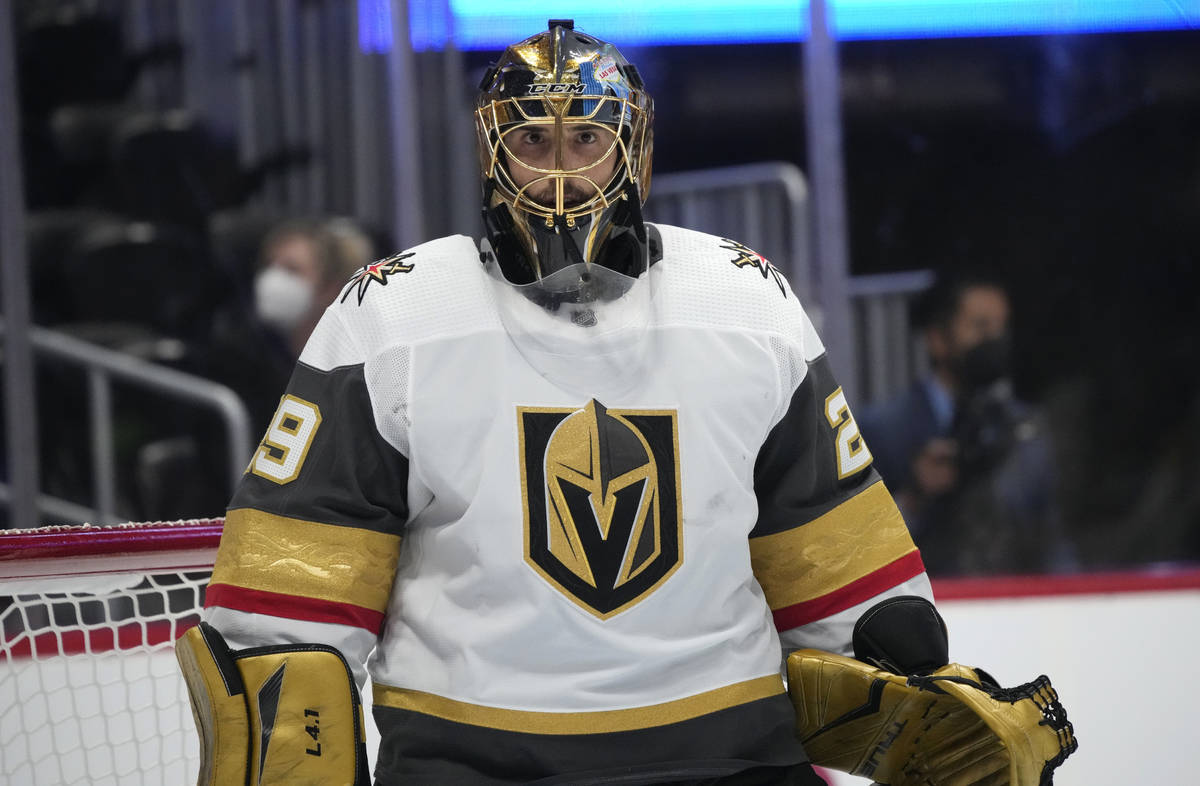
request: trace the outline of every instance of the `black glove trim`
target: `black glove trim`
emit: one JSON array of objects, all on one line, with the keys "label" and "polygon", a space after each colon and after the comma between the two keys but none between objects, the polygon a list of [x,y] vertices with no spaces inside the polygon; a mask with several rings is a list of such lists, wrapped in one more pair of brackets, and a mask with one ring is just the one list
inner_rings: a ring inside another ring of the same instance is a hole
[{"label": "black glove trim", "polygon": [[949,663],[947,629],[944,621],[932,603],[920,596],[906,595],[885,599],[864,612],[853,628],[852,643],[855,658],[896,674],[910,675],[930,673]]}]

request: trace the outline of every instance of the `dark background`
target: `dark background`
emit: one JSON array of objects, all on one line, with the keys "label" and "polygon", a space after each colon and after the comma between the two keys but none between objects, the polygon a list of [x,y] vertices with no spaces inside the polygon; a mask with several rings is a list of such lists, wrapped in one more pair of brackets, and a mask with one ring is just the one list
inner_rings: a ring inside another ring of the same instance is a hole
[{"label": "dark background", "polygon": [[[1200,30],[1077,35],[847,42],[840,46],[843,140],[851,273],[982,268],[1005,280],[1014,300],[1018,393],[1046,408],[1054,425],[1067,519],[1090,567],[1200,558],[1200,465],[1194,448],[1200,435],[1197,261],[1200,237]],[[656,102],[655,171],[662,173],[769,160],[791,160],[807,171],[801,48],[795,44],[621,48],[645,75]],[[131,194],[130,168],[109,173],[56,150],[49,125],[54,102],[89,101],[123,101],[139,67],[180,57],[169,47],[137,52],[138,61],[112,57],[121,46],[119,25],[111,25],[73,44],[18,41],[24,177],[31,212],[110,206]],[[236,208],[259,197],[252,177],[221,181],[233,145],[219,137],[202,151],[209,207]],[[197,287],[201,317],[190,322],[203,342],[208,316],[245,306],[224,277]],[[35,315],[61,308],[62,276],[41,290],[35,270]],[[152,170],[143,175],[143,193],[177,194]],[[60,492],[87,482],[83,464],[60,476]],[[498,53],[468,52],[467,74],[476,74]],[[230,117],[205,118],[214,129],[236,128]],[[32,17],[37,4],[21,3],[18,18]],[[304,165],[283,153],[273,166]],[[172,515],[212,515],[206,508]],[[142,515],[167,515],[142,505]],[[184,368],[204,371],[202,359]]]},{"label": "dark background", "polygon": [[[1200,275],[1200,30],[1077,35],[846,42],[840,45],[843,141],[851,274],[971,268],[997,275],[1013,296],[1017,391],[1023,398],[1045,405],[1053,420],[1068,521],[1088,566],[1200,558],[1200,465],[1193,450],[1200,436]],[[795,45],[664,47],[628,52],[653,87],[656,104],[656,173],[767,160],[788,160],[807,170],[801,51]]]}]

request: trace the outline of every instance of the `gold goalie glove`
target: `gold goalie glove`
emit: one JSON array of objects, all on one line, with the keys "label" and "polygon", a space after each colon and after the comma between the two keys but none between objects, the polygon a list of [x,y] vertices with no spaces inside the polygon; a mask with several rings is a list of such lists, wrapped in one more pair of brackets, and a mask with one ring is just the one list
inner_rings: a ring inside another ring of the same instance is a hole
[{"label": "gold goalie glove", "polygon": [[201,744],[201,767],[197,786],[254,785],[367,786],[369,778],[365,747],[363,712],[357,687],[343,656],[334,648],[313,644],[279,645],[231,651],[215,628],[203,622],[182,635],[175,644],[176,654],[187,684]]},{"label": "gold goalie glove", "polygon": [[866,777],[890,786],[1049,786],[1053,772],[1077,747],[1072,725],[1046,676],[1009,690],[995,687],[975,670],[951,662],[926,676],[903,676],[878,669],[858,660],[808,648],[793,653],[787,659],[789,691],[797,712],[797,733],[814,764]]}]

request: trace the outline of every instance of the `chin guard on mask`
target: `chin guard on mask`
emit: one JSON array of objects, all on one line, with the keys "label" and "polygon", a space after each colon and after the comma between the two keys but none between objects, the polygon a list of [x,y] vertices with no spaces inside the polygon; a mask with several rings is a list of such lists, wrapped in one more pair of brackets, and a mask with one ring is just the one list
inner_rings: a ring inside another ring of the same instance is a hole
[{"label": "chin guard on mask", "polygon": [[[573,264],[596,264],[633,278],[640,276],[659,255],[652,253],[635,186],[630,182],[620,200],[596,216],[585,215],[568,224],[564,216],[554,216],[549,225],[543,220],[516,222],[508,205],[500,200],[483,211],[488,240],[506,279],[517,285],[528,284]],[[593,235],[595,229],[604,229],[598,244]],[[489,183],[489,190],[494,189],[494,183]]]}]

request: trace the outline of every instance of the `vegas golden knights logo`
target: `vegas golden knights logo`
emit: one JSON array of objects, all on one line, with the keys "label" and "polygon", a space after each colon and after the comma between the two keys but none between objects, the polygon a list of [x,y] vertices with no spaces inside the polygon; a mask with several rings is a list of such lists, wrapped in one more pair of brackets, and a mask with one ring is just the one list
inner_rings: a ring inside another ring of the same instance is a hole
[{"label": "vegas golden knights logo", "polygon": [[678,568],[682,554],[682,529],[676,412],[669,410],[608,410],[594,399],[581,409],[518,408],[525,521],[525,560],[558,590],[595,615],[605,620],[648,596]]}]

